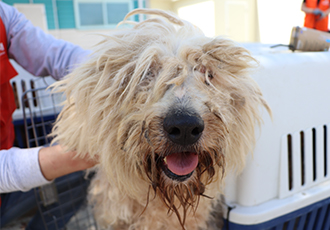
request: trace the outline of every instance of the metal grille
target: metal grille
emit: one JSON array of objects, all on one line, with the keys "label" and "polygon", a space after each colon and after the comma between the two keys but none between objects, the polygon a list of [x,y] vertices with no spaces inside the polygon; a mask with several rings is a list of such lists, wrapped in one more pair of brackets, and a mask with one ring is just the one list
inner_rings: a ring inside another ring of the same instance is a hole
[{"label": "metal grille", "polygon": [[47,135],[51,132],[52,126],[62,107],[57,104],[57,100],[54,100],[60,95],[56,94],[51,94],[49,90],[45,87],[34,89],[25,90],[25,82],[21,81],[23,90],[22,99],[23,114],[26,136],[27,148],[50,144],[51,138]]},{"label": "metal grille", "polygon": [[279,198],[284,198],[303,190],[310,188],[317,184],[321,183],[330,179],[329,171],[330,169],[330,156],[328,148],[330,144],[330,139],[329,130],[330,124],[315,127],[283,136],[282,141],[281,153],[280,190]]},{"label": "metal grille", "polygon": [[[41,218],[43,223],[43,229],[52,229],[60,230],[64,229],[85,230],[96,230],[98,229],[91,210],[86,201],[87,191],[90,181],[93,175],[89,174],[86,178],[85,172],[81,171],[58,178],[52,183],[35,189],[35,195],[38,207],[38,214]],[[21,101],[26,137],[27,147],[48,146],[51,141],[50,133],[54,122],[62,107],[58,105],[59,99],[63,95],[53,94],[46,87],[36,88],[32,87],[26,91],[26,84],[23,80],[21,83],[23,93],[21,97]]]}]

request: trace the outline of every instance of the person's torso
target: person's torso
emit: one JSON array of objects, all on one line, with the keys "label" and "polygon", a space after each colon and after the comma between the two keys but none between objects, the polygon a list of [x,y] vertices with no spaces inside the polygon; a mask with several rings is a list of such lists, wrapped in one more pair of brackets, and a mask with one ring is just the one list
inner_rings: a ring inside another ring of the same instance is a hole
[{"label": "person's torso", "polygon": [[7,42],[6,29],[2,20],[0,16],[0,149],[8,149],[12,147],[15,135],[14,134],[14,128],[12,122],[12,115],[16,108],[14,96],[12,88],[10,83],[10,79],[16,76],[17,73],[11,64],[8,57],[7,48]]},{"label": "person's torso", "polygon": [[306,7],[311,8],[313,9],[318,8],[323,11],[327,10],[329,8],[330,2],[329,0],[307,0],[305,1]]},{"label": "person's torso", "polygon": [[[304,25],[304,27],[315,29],[327,32],[328,30],[328,16],[327,16],[323,18],[322,19],[320,15],[315,15],[312,13],[306,13]],[[307,7],[313,9],[319,8],[323,12],[329,9],[330,5],[330,0],[305,0],[304,2],[306,6]]]}]

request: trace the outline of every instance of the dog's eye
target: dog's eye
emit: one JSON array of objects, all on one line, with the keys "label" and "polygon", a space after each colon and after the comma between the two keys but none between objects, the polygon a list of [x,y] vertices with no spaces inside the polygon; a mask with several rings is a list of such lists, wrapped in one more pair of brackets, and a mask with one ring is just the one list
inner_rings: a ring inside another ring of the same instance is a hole
[{"label": "dog's eye", "polygon": [[154,73],[153,72],[149,70],[146,75],[148,77],[154,77]]},{"label": "dog's eye", "polygon": [[208,87],[210,85],[210,81],[214,78],[211,72],[207,72],[207,78],[205,79],[205,83]]}]

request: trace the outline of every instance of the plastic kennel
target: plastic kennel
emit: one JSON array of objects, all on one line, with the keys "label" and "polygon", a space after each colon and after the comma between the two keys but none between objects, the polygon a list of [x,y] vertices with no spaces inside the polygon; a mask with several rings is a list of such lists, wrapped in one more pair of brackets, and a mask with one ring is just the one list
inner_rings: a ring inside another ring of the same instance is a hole
[{"label": "plastic kennel", "polygon": [[246,229],[315,230],[330,230],[330,155],[329,151],[330,143],[330,93],[329,89],[330,81],[329,67],[330,59],[330,52],[293,52],[283,49],[270,50],[269,46],[257,44],[245,44],[247,48],[259,62],[259,66],[253,76],[255,80],[260,86],[266,99],[273,111],[273,121],[264,110],[263,117],[264,123],[260,129],[256,130],[258,139],[254,153],[249,158],[243,173],[238,176],[228,176],[226,190],[226,202],[228,206],[225,229],[230,230]]}]

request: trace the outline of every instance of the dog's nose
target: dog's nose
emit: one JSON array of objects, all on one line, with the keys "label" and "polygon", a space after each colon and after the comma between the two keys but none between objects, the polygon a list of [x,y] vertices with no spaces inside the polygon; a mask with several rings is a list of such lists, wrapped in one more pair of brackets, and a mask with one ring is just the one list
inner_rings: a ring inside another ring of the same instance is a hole
[{"label": "dog's nose", "polygon": [[204,129],[204,123],[202,118],[198,115],[193,115],[181,113],[177,114],[173,113],[168,115],[164,118],[164,124],[163,122],[164,129],[167,133],[170,140],[177,144],[185,146],[193,144],[199,139]]}]

